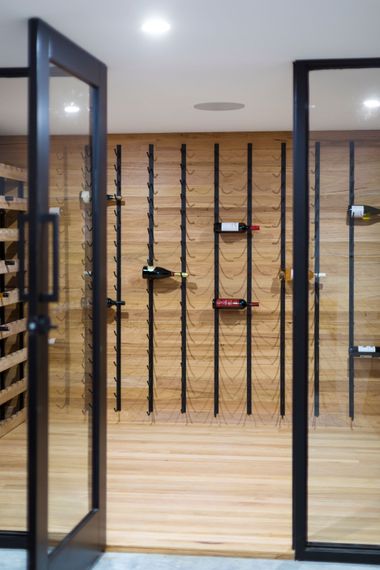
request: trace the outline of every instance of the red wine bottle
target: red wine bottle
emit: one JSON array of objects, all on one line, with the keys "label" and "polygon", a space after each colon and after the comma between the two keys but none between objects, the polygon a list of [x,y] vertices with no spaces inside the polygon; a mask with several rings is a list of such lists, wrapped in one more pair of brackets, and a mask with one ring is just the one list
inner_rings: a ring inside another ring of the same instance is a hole
[{"label": "red wine bottle", "polygon": [[260,226],[254,225],[249,226],[246,224],[239,222],[220,222],[214,224],[214,231],[217,233],[243,233],[249,231],[256,231],[260,230]]},{"label": "red wine bottle", "polygon": [[161,279],[168,278],[173,276],[177,276],[186,278],[189,274],[182,272],[173,272],[164,268],[156,266],[144,266],[142,270],[142,277],[145,279]]},{"label": "red wine bottle", "polygon": [[[234,299],[218,298],[213,300],[213,309],[245,309],[248,305],[247,301],[243,299]],[[250,302],[248,306],[255,307],[259,306],[258,302]]]}]

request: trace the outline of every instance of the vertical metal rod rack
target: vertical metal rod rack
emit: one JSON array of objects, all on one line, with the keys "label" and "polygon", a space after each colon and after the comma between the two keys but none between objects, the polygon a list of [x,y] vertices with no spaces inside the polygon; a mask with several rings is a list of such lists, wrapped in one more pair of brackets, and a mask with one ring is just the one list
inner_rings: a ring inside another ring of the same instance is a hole
[{"label": "vertical metal rod rack", "polygon": [[[349,353],[348,357],[349,387],[349,417],[354,421],[354,408],[355,404],[354,393],[354,384],[355,364],[354,357],[352,353],[352,348],[354,345],[354,219],[350,214],[348,219],[349,225]],[[353,206],[355,199],[355,143],[351,140],[349,146],[349,207]]]},{"label": "vertical metal rod rack", "polygon": [[[219,412],[219,311],[214,309],[214,416],[216,417]],[[219,144],[214,144],[214,222],[215,224],[219,223]],[[219,233],[214,231],[214,297],[215,299],[219,298]]]},{"label": "vertical metal rod rack", "polygon": [[[181,413],[186,413],[187,403],[187,341],[186,337],[187,321],[187,281],[185,277],[182,277],[181,284]],[[180,182],[181,186],[181,272],[186,274],[187,268],[187,263],[186,250],[187,244],[186,240],[187,232],[186,203],[187,168],[186,159],[186,144],[181,144],[181,178]]]},{"label": "vertical metal rod rack", "polygon": [[121,307],[126,304],[122,299],[122,207],[123,203],[122,194],[122,146],[117,144],[114,150],[115,156],[115,165],[114,163],[115,177],[114,181],[115,189],[115,194],[107,196],[108,200],[115,202],[115,210],[114,208],[115,222],[114,226],[115,234],[115,241],[114,239],[115,253],[114,257],[115,267],[114,276],[116,281],[114,288],[116,294],[114,299],[108,298],[107,303],[109,307],[115,306],[116,311],[115,316],[115,346],[114,344],[115,358],[114,364],[115,366],[115,391],[114,395],[116,404],[114,408],[116,412],[120,412],[122,408],[122,369],[121,358],[122,330],[121,325],[122,311]]},{"label": "vertical metal rod rack", "polygon": [[[280,283],[280,416],[284,418],[286,411],[286,369],[285,365],[286,361],[286,283],[284,278],[280,278]],[[280,210],[280,262],[281,272],[284,274],[286,270],[286,143],[281,143],[281,170],[280,177],[281,181],[280,198],[281,203]]]},{"label": "vertical metal rod rack", "polygon": [[[147,284],[148,300],[148,409],[147,414],[150,415],[154,409],[154,280],[149,279]],[[149,179],[148,184],[148,223],[148,266],[154,266],[154,255],[154,145],[150,143],[148,154],[148,175]]]},{"label": "vertical metal rod rack", "polygon": [[[252,415],[252,308],[250,304],[252,301],[252,232],[247,230],[247,301],[246,324],[246,357],[247,361],[246,366],[246,410],[248,415]],[[252,224],[252,143],[248,143],[247,148],[247,225],[249,228]]]},{"label": "vertical metal rod rack", "polygon": [[320,339],[319,341],[320,329],[319,325],[320,319],[320,242],[320,142],[315,142],[315,164],[314,187],[314,276],[314,363],[314,416],[318,417],[320,413],[320,395],[319,372],[319,365]]}]

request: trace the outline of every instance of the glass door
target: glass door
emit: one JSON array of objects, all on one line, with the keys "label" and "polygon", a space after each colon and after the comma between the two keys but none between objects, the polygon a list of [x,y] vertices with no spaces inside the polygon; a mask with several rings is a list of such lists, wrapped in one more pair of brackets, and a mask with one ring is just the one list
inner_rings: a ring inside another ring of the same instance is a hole
[{"label": "glass door", "polygon": [[380,328],[379,324],[380,304],[380,59],[352,60],[301,61],[295,63],[294,186],[294,337],[293,341],[294,411],[293,454],[294,544],[297,559],[380,564]]},{"label": "glass door", "polygon": [[27,287],[22,286],[21,295],[28,299],[29,315],[28,321],[29,449],[29,493],[30,569],[88,568],[105,546],[105,483],[106,381],[105,360],[106,266],[105,211],[106,189],[106,68],[102,63],[38,19],[31,19],[30,24],[29,164],[29,211],[22,228],[28,236]]}]

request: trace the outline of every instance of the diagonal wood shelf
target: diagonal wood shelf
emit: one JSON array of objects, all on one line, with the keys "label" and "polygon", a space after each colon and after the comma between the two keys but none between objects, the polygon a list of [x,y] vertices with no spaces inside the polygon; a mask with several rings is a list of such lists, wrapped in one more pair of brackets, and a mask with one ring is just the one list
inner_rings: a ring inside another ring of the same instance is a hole
[{"label": "diagonal wood shelf", "polygon": [[0,405],[1,405],[22,393],[26,391],[27,385],[27,381],[24,377],[23,379],[17,381],[13,383],[9,386],[0,391]]},{"label": "diagonal wood shelf", "polygon": [[17,241],[19,237],[19,230],[16,228],[0,228],[0,241],[6,242]]},{"label": "diagonal wood shelf", "polygon": [[27,349],[23,348],[12,353],[6,356],[0,358],[0,372],[3,372],[16,365],[27,360]]},{"label": "diagonal wood shelf", "polygon": [[8,327],[8,331],[1,331],[0,329],[0,340],[4,339],[13,335],[21,333],[26,331],[26,318],[21,318],[23,319],[16,320],[8,323],[4,323],[3,327],[4,326]]},{"label": "diagonal wood shelf", "polygon": [[20,302],[19,295],[19,290],[17,289],[9,289],[5,293],[0,293],[0,307],[2,307],[6,306]]},{"label": "diagonal wood shelf", "polygon": [[17,181],[26,182],[27,180],[27,173],[26,169],[21,168],[2,163],[0,163],[0,177],[8,179]]},{"label": "diagonal wood shelf", "polygon": [[2,274],[15,273],[19,271],[19,261],[17,260],[12,260],[15,262],[11,265],[7,264],[5,260],[0,260],[0,274]]},{"label": "diagonal wood shelf", "polygon": [[0,421],[0,438],[2,437],[18,426],[25,421],[26,417],[26,411],[24,407],[23,409],[4,420]]},{"label": "diagonal wood shelf", "polygon": [[0,209],[5,210],[22,211],[26,211],[28,206],[27,205],[27,200],[28,199],[24,198],[5,196],[0,196]]}]

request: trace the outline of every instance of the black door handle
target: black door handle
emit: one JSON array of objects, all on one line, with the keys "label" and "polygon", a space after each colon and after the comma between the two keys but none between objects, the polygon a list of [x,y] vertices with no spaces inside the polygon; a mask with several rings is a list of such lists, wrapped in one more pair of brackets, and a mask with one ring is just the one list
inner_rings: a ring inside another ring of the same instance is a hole
[{"label": "black door handle", "polygon": [[53,258],[52,269],[52,283],[53,287],[51,292],[45,293],[40,294],[40,301],[51,302],[57,302],[59,299],[59,214],[52,213],[42,214],[42,223],[52,224],[53,232],[53,250],[52,254]]}]

